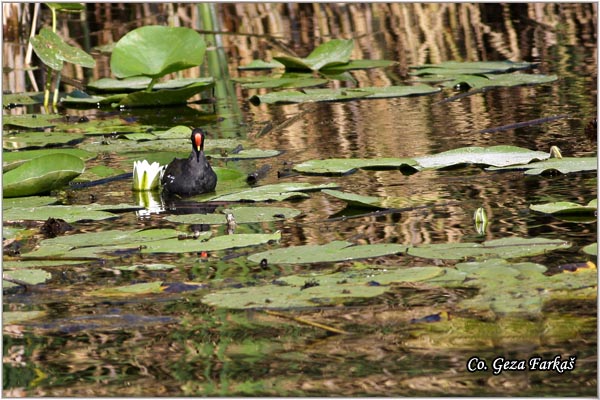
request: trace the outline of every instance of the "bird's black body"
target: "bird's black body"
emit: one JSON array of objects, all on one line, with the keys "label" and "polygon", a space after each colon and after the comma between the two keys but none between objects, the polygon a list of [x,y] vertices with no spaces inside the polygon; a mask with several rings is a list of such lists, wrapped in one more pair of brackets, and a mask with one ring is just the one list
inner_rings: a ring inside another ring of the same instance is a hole
[{"label": "bird's black body", "polygon": [[196,128],[192,132],[191,138],[193,150],[187,159],[181,159],[175,158],[166,168],[162,177],[161,182],[164,191],[174,195],[187,196],[195,195],[214,191],[217,181],[217,177],[204,154],[203,149],[205,136],[205,132],[200,128]]}]

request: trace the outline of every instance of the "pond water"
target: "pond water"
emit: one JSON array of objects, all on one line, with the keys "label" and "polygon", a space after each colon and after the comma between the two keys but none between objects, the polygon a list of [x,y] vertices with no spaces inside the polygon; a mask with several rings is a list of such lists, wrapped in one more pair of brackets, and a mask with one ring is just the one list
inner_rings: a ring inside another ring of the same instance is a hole
[{"label": "pond water", "polygon": [[[490,171],[475,165],[407,174],[397,170],[361,170],[341,176],[295,174],[290,168],[311,159],[348,158],[419,157],[467,146],[512,145],[545,152],[558,145],[564,157],[596,157],[596,143],[585,136],[584,127],[597,115],[597,4],[470,5],[412,4],[283,5],[275,4],[218,4],[223,30],[238,33],[220,35],[232,78],[267,74],[237,70],[254,59],[268,59],[284,45],[303,57],[326,38],[355,38],[354,58],[398,60],[395,66],[351,72],[359,87],[406,84],[410,66],[447,61],[538,61],[534,73],[558,75],[558,80],[547,84],[490,89],[446,102],[441,101],[463,92],[447,89],[433,95],[373,100],[254,106],[247,99],[267,89],[243,89],[239,83],[226,82],[238,102],[213,105],[124,110],[60,108],[61,114],[98,120],[121,120],[163,131],[178,125],[205,127],[211,140],[232,138],[246,141],[244,147],[280,150],[278,157],[247,160],[211,159],[212,165],[249,174],[268,164],[270,169],[257,185],[284,183],[338,184],[338,190],[358,195],[401,198],[403,208],[388,212],[347,206],[347,202],[320,191],[308,192],[305,198],[268,203],[217,204],[229,206],[282,206],[301,211],[293,219],[237,225],[236,233],[282,233],[279,241],[248,247],[200,253],[144,253],[140,248],[86,261],[39,267],[52,275],[44,284],[4,289],[3,312],[42,312],[35,318],[3,323],[3,390],[5,396],[401,396],[593,396],[597,394],[597,313],[594,274],[585,288],[552,292],[542,280],[525,285],[499,274],[497,286],[429,285],[411,281],[394,284],[381,295],[350,297],[343,302],[305,307],[236,310],[208,305],[204,296],[222,289],[261,287],[297,274],[307,274],[303,289],[310,290],[310,273],[342,273],[367,267],[388,272],[421,266],[454,269],[460,260],[395,254],[352,261],[259,265],[246,259],[251,254],[292,246],[321,245],[344,240],[356,244],[400,244],[408,246],[473,243],[505,238],[560,239],[571,246],[508,261],[545,265],[544,277],[564,274],[562,266],[596,260],[581,248],[598,241],[595,218],[568,220],[530,210],[529,205],[558,201],[586,204],[597,196],[597,171],[527,175],[522,170]],[[106,44],[138,26],[162,23],[174,15],[181,25],[199,28],[195,6],[135,5],[98,5],[87,10],[92,46]],[[108,220],[74,222],[66,234],[169,227],[190,233],[191,225],[166,219],[172,215],[206,212],[203,196],[165,205],[166,211],[144,215],[129,209]],[[54,193],[61,204],[139,205],[129,178],[86,188],[70,188]],[[4,263],[28,254],[44,239],[37,226],[4,220],[4,240],[10,236],[6,228],[29,228],[4,250]],[[86,168],[106,166],[131,172],[132,160],[158,158],[156,151],[106,151],[86,163]],[[559,355],[566,372],[525,368],[495,374],[492,370],[504,360],[554,359]],[[65,79],[95,79],[110,76],[109,55],[94,53],[98,66],[87,76],[65,67]],[[71,16],[61,29],[83,47],[79,16]],[[126,293],[106,290],[142,283],[163,285],[161,290]],[[516,308],[499,312],[492,291],[507,293]],[[485,210],[490,223],[482,234],[477,231],[473,215],[479,207]],[[114,144],[124,139],[89,134],[76,148],[105,141]],[[4,43],[4,54],[20,53],[24,40],[18,36]],[[483,130],[548,117],[547,122],[491,132]],[[5,110],[4,115],[41,112],[36,105]],[[5,74],[3,90],[17,90],[18,75]],[[469,359],[485,360],[488,370],[468,371]],[[219,235],[227,233],[225,225],[193,226]],[[545,296],[536,309],[529,308],[533,292]],[[352,86],[349,82],[334,81],[331,85]]]}]

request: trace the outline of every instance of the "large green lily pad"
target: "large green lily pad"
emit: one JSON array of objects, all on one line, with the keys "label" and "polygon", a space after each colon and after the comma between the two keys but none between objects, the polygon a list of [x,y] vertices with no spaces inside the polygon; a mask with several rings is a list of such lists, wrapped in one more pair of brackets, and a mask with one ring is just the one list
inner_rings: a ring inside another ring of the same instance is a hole
[{"label": "large green lily pad", "polygon": [[236,224],[241,224],[259,222],[268,222],[289,219],[299,215],[301,211],[288,207],[233,207],[220,210],[218,213],[204,214],[170,215],[164,219],[173,222],[189,224],[227,224],[227,214],[232,214]]},{"label": "large green lily pad", "polygon": [[353,245],[353,243],[345,241],[334,241],[324,245],[313,245],[295,246],[277,249],[253,254],[248,257],[249,260],[258,263],[265,259],[272,264],[294,264],[344,261],[382,256],[407,252],[408,246],[397,244],[383,244]]},{"label": "large green lily pad", "polygon": [[283,56],[273,57],[273,59],[284,65],[289,70],[310,70],[317,71],[323,68],[348,63],[354,46],[353,40],[334,39],[324,43],[315,48],[306,58],[302,58],[290,56]]},{"label": "large green lily pad", "polygon": [[50,155],[58,153],[72,155],[80,158],[85,161],[89,160],[96,156],[96,153],[94,153],[79,149],[64,149],[43,149],[29,150],[10,152],[3,152],[2,156],[3,168],[3,172],[6,172],[29,160],[42,156]]},{"label": "large green lily pad", "polygon": [[55,126],[62,118],[62,116],[58,114],[22,114],[20,115],[3,115],[2,119],[4,125],[10,125],[28,128],[43,128]]},{"label": "large green lily pad", "polygon": [[213,197],[205,199],[212,201],[252,201],[256,202],[261,201],[278,201],[295,198],[304,198],[309,196],[303,192],[337,188],[337,184],[333,183],[314,185],[307,183],[280,183],[261,186],[245,190],[223,195],[218,194]]},{"label": "large green lily pad", "polygon": [[[22,284],[34,285],[42,283],[46,281],[51,278],[51,274],[43,270],[37,269],[30,269],[8,270],[4,268],[3,271],[3,278],[9,278],[18,282]],[[8,281],[3,281],[3,288],[7,288],[15,286],[18,286],[18,284]]]},{"label": "large green lily pad", "polygon": [[428,64],[410,67],[416,70],[410,73],[412,75],[458,75],[475,74],[506,73],[520,70],[533,68],[537,63],[522,62],[500,61],[468,62],[447,61],[437,64]]},{"label": "large green lily pad", "polygon": [[[118,92],[122,93],[145,89],[150,83],[152,79],[148,76],[133,76],[128,78],[122,79],[102,78],[98,80],[91,82],[87,85],[89,89],[105,92]],[[157,83],[153,88],[157,90],[168,89],[179,89],[197,83],[203,83],[206,85],[212,85],[214,82],[214,78],[210,77],[202,77],[198,78],[188,78],[172,79],[165,82]]]},{"label": "large green lily pad", "polygon": [[475,258],[488,257],[507,259],[543,254],[549,251],[568,248],[572,245],[562,240],[541,238],[526,238],[513,237],[509,238],[497,239],[487,241],[481,244],[475,243],[452,243],[432,244],[409,248],[407,254],[418,257],[434,259],[454,259],[458,260],[473,257]]},{"label": "large green lily pad", "polygon": [[544,160],[549,158],[551,154],[544,152],[531,150],[515,146],[499,145],[501,146],[481,147],[467,147],[459,148],[432,155],[418,157],[414,157],[420,168],[443,168],[463,164],[489,165],[490,166],[500,167],[523,164],[536,160]]},{"label": "large green lily pad", "polygon": [[206,47],[202,36],[192,29],[181,27],[151,26],[143,26],[128,33],[119,40],[113,50],[110,63],[112,73],[118,78],[124,78],[141,75],[156,78],[175,72],[202,64]]},{"label": "large green lily pad", "polygon": [[305,89],[301,91],[288,90],[273,92],[262,95],[256,95],[250,98],[250,101],[255,104],[296,103],[334,101],[368,99],[375,99],[430,94],[435,93],[441,90],[428,85],[420,84],[411,86],[368,87],[345,89],[333,89],[329,88],[315,89]]},{"label": "large green lily pad", "polygon": [[372,297],[380,295],[391,289],[390,283],[420,282],[443,274],[443,269],[438,267],[414,267],[388,270],[371,269],[323,274],[309,274],[288,276],[277,280],[277,284],[273,284],[215,291],[205,296],[202,301],[210,305],[226,308],[240,309],[251,308],[276,308],[309,307],[339,304],[345,300]]},{"label": "large green lily pad", "polygon": [[542,161],[534,162],[527,164],[521,164],[502,167],[489,167],[488,170],[513,170],[524,169],[526,175],[539,175],[548,172],[553,172],[555,171],[564,174],[576,172],[581,172],[596,171],[598,162],[597,157],[565,157],[561,158],[553,158]]},{"label": "large green lily pad", "polygon": [[253,246],[267,243],[271,241],[279,241],[282,234],[278,231],[271,234],[237,234],[217,236],[205,241],[189,239],[188,240],[168,239],[149,242],[141,249],[141,253],[177,253],[200,252],[204,251],[209,252],[242,247]]},{"label": "large green lily pad", "polygon": [[74,205],[66,206],[55,205],[51,206],[27,207],[14,207],[3,210],[3,221],[35,220],[44,221],[51,217],[63,219],[69,223],[78,221],[89,220],[99,220],[117,217],[117,215],[106,211],[102,211],[97,205]]},{"label": "large green lily pad", "polygon": [[574,215],[572,214],[581,215],[581,214],[588,215],[594,215],[597,211],[597,199],[593,199],[586,205],[581,205],[576,203],[570,202],[555,202],[543,204],[530,205],[530,209],[540,212],[549,214],[566,215]]},{"label": "large green lily pad", "polygon": [[3,197],[17,197],[49,192],[51,190],[61,187],[82,173],[85,168],[85,164],[80,158],[69,154],[55,153],[57,154],[47,155],[32,159],[13,169],[3,174]]},{"label": "large green lily pad", "polygon": [[169,89],[153,91],[152,92],[140,91],[129,94],[120,100],[118,104],[120,106],[131,107],[143,107],[166,106],[186,103],[188,99],[211,87],[215,82],[199,82],[177,89]]},{"label": "large green lily pad", "polygon": [[372,159],[358,158],[347,159],[333,158],[334,159],[314,160],[309,160],[295,165],[293,169],[298,172],[310,174],[339,174],[343,175],[355,172],[358,168],[367,169],[399,169],[408,173],[418,171],[414,166],[418,164],[415,160],[408,158],[376,158]]},{"label": "large green lily pad", "polygon": [[45,132],[33,131],[31,132],[20,132],[17,134],[7,134],[3,135],[3,148],[9,150],[18,150],[31,147],[45,147],[50,145],[69,144],[74,144],[83,140],[85,135],[74,133],[52,132]]}]

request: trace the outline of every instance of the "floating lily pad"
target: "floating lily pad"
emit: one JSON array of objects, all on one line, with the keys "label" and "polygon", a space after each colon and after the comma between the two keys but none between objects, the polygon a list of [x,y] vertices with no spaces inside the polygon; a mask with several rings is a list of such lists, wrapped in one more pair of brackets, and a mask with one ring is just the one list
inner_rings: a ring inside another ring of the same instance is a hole
[{"label": "floating lily pad", "polygon": [[100,289],[86,293],[87,296],[102,297],[126,297],[162,293],[162,284],[161,280],[156,282],[141,283],[130,285]]},{"label": "floating lily pad", "polygon": [[321,69],[320,72],[325,75],[330,76],[330,74],[340,73],[340,72],[353,70],[386,67],[393,65],[398,63],[396,61],[388,60],[373,60],[365,59],[363,60],[351,60],[347,63],[333,66],[328,66]]},{"label": "floating lily pad", "polygon": [[63,186],[84,171],[85,167],[84,163],[80,158],[67,154],[56,153],[32,159],[13,169],[3,174],[3,197],[17,197],[49,192],[49,191]]},{"label": "floating lily pad", "polygon": [[[98,91],[111,92],[119,92],[123,93],[128,92],[145,89],[150,83],[152,79],[148,76],[134,76],[129,78],[121,79],[104,78],[88,83],[88,88]],[[214,82],[214,78],[210,77],[202,77],[198,78],[186,78],[174,79],[159,83],[158,83],[152,87],[157,90],[166,89],[178,89],[186,87],[191,84],[198,83],[203,83],[208,86],[212,85]]]},{"label": "floating lily pad", "polygon": [[530,209],[540,212],[548,214],[555,214],[560,215],[571,214],[587,214],[585,215],[594,214],[597,212],[597,199],[593,199],[586,205],[581,205],[576,203],[570,202],[555,202],[543,204],[534,205],[530,205]]},{"label": "floating lily pad", "polygon": [[420,168],[443,168],[463,164],[489,165],[499,167],[528,163],[535,160],[544,160],[550,157],[549,153],[538,151],[533,151],[528,149],[512,146],[500,145],[502,146],[480,147],[467,147],[459,148],[428,156],[414,157]]},{"label": "floating lily pad", "polygon": [[197,66],[203,63],[206,45],[201,35],[192,29],[181,27],[151,26],[143,26],[128,33],[119,40],[113,50],[111,58],[111,70],[116,77],[123,78],[142,75],[157,78],[170,73]]},{"label": "floating lily pad", "polygon": [[368,87],[344,89],[332,89],[328,88],[318,89],[305,89],[302,91],[292,91],[288,90],[268,93],[263,95],[254,95],[250,100],[253,104],[298,103],[347,100],[387,98],[429,94],[439,92],[440,88],[436,88],[423,84],[408,86]]},{"label": "floating lily pad", "polygon": [[66,235],[40,241],[40,247],[50,246],[65,245],[72,248],[113,245],[123,245],[124,247],[131,244],[145,243],[168,238],[176,238],[180,232],[172,229],[149,229],[141,230],[113,230]]},{"label": "floating lily pad", "polygon": [[597,250],[598,246],[597,243],[593,243],[583,247],[582,251],[588,254],[596,256],[598,255],[598,251]]},{"label": "floating lily pad", "polygon": [[199,82],[183,87],[184,88],[159,90],[150,92],[142,91],[134,92],[121,99],[118,105],[120,106],[133,107],[142,107],[165,106],[180,104],[185,104],[188,99],[211,87],[214,82]]},{"label": "floating lily pad", "polygon": [[428,64],[417,66],[411,66],[415,71],[411,72],[410,75],[452,75],[473,74],[496,73],[504,73],[533,68],[537,63],[522,62],[500,61],[466,62],[447,61],[437,64]]},{"label": "floating lily pad", "polygon": [[14,168],[28,160],[43,156],[59,153],[63,154],[67,154],[78,157],[85,161],[89,160],[96,156],[96,153],[94,153],[79,149],[59,149],[42,149],[21,151],[9,152],[2,152],[3,171],[6,172]]},{"label": "floating lily pad", "polygon": [[279,150],[257,149],[245,149],[236,153],[226,154],[224,155],[213,153],[210,154],[211,157],[217,159],[227,159],[231,160],[242,159],[258,159],[274,157],[278,156],[283,153]]},{"label": "floating lily pad", "polygon": [[20,115],[3,115],[2,119],[4,125],[10,125],[29,128],[43,128],[55,126],[62,118],[62,116],[58,114],[22,114]]},{"label": "floating lily pad", "polygon": [[581,157],[577,158],[573,157],[564,157],[562,158],[553,158],[545,160],[546,161],[533,162],[529,164],[522,164],[503,167],[502,168],[492,167],[488,168],[488,170],[506,170],[525,169],[525,175],[537,175],[549,172],[559,172],[563,174],[578,172],[596,171],[598,162],[596,157]]},{"label": "floating lily pad", "polygon": [[84,139],[84,135],[73,133],[51,132],[20,132],[14,135],[8,134],[3,135],[3,148],[9,150],[15,150],[33,147],[43,147],[51,145],[68,144],[74,144],[83,140]]},{"label": "floating lily pad", "polygon": [[315,48],[306,58],[302,58],[290,56],[285,56],[273,57],[274,60],[284,65],[287,70],[310,70],[317,71],[323,68],[348,63],[354,46],[353,40],[334,39],[324,43]]},{"label": "floating lily pad", "polygon": [[450,243],[423,245],[409,248],[407,254],[418,257],[434,259],[462,259],[472,257],[478,258],[483,257],[495,257],[505,259],[536,255],[545,253],[553,250],[569,248],[570,244],[562,240],[541,238],[526,238],[512,237],[487,241],[481,244],[475,243]]},{"label": "floating lily pad", "polygon": [[44,221],[51,217],[63,219],[68,223],[85,220],[99,220],[117,217],[117,215],[109,212],[97,210],[97,208],[89,205],[81,205],[61,206],[58,205],[54,206],[26,207],[14,207],[3,210],[3,220],[8,221],[31,220],[37,220]]},{"label": "floating lily pad", "polygon": [[209,252],[258,245],[267,243],[271,241],[279,241],[282,234],[278,231],[272,234],[239,234],[225,235],[214,237],[208,240],[198,240],[190,239],[186,240],[170,239],[148,242],[141,250],[142,253],[177,253],[200,252],[204,251]]},{"label": "floating lily pad", "polygon": [[284,207],[233,207],[221,210],[219,213],[207,214],[199,214],[171,215],[165,218],[166,220],[177,223],[196,224],[223,224],[227,223],[226,214],[232,214],[236,224],[260,222],[268,222],[289,219],[293,218],[300,214],[300,211],[292,208]]},{"label": "floating lily pad", "polygon": [[529,74],[521,74],[516,73],[512,74],[490,75],[489,74],[481,75],[460,75],[449,81],[443,83],[445,87],[453,87],[466,84],[471,88],[477,89],[491,87],[507,87],[548,83],[556,81],[559,78],[555,75]]},{"label": "floating lily pad", "polygon": [[2,321],[5,326],[7,325],[19,323],[42,317],[46,315],[46,311],[4,311],[2,314]]},{"label": "floating lily pad", "polygon": [[278,285],[271,284],[215,291],[205,296],[202,301],[210,305],[226,308],[240,309],[251,308],[276,308],[309,307],[339,304],[345,300],[372,297],[380,295],[391,289],[390,283],[418,282],[430,279],[443,273],[443,269],[438,267],[414,267],[412,268],[401,268],[390,270],[366,269],[358,271],[352,271],[323,274],[292,275],[278,279]]},{"label": "floating lily pad", "polygon": [[28,92],[24,93],[20,93],[2,94],[2,101],[3,107],[12,107],[16,106],[25,105],[39,104],[43,103],[43,92]]},{"label": "floating lily pad", "polygon": [[346,241],[335,241],[324,245],[316,245],[294,246],[267,251],[250,255],[248,259],[253,262],[260,263],[262,259],[266,259],[268,263],[275,264],[295,264],[325,262],[334,262],[368,258],[407,252],[407,246],[398,244],[381,244],[355,245]]},{"label": "floating lily pad", "polygon": [[[30,285],[34,285],[46,282],[47,280],[51,278],[51,274],[43,270],[37,269],[30,269],[8,270],[5,268],[3,268],[3,277],[12,279],[22,283]],[[7,281],[3,281],[3,288],[19,286],[15,283]]]},{"label": "floating lily pad", "polygon": [[50,196],[28,196],[30,197],[10,198],[6,198],[2,200],[2,209],[4,210],[15,207],[35,207],[48,205],[56,202],[58,198]]},{"label": "floating lily pad", "polygon": [[315,160],[309,160],[295,165],[293,169],[298,172],[310,174],[339,174],[343,175],[351,173],[355,171],[359,168],[368,169],[399,169],[408,173],[418,171],[413,166],[418,165],[415,160],[408,158],[381,158],[367,159],[361,158],[345,159],[333,158],[335,159]]},{"label": "floating lily pad", "polygon": [[249,89],[264,88],[300,88],[316,86],[325,84],[329,81],[326,79],[313,77],[311,74],[285,74],[281,76],[260,76],[244,78],[238,78],[234,80],[242,84],[243,88]]},{"label": "floating lily pad", "polygon": [[86,93],[78,93],[76,96],[72,94],[68,95],[64,97],[61,97],[60,101],[65,104],[69,105],[73,105],[108,106],[116,105],[123,99],[128,95],[124,93],[111,95],[109,96],[93,95],[89,95]]},{"label": "floating lily pad", "polygon": [[309,191],[316,191],[324,189],[329,189],[338,188],[337,184],[333,183],[314,185],[307,183],[280,183],[278,184],[266,185],[253,188],[224,195],[218,195],[206,200],[217,201],[270,201],[268,200],[279,201],[294,198],[299,198],[308,197],[308,195],[302,192]]},{"label": "floating lily pad", "polygon": [[286,67],[283,64],[275,60],[269,61],[269,62],[261,60],[253,60],[248,64],[244,66],[239,66],[238,69],[241,70],[256,70],[265,69],[282,68]]},{"label": "floating lily pad", "polygon": [[22,269],[54,267],[59,267],[67,265],[82,264],[89,261],[67,260],[48,260],[40,259],[38,260],[30,260],[8,261],[3,261],[3,268],[11,270]]}]

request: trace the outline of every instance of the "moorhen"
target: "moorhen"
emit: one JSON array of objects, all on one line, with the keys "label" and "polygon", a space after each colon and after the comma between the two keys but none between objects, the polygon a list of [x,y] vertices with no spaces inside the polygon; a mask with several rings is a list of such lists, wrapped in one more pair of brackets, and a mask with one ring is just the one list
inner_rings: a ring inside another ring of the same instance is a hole
[{"label": "moorhen", "polygon": [[206,132],[200,128],[194,128],[191,135],[192,146],[193,150],[187,159],[181,159],[175,158],[167,166],[161,179],[163,190],[173,195],[190,196],[214,191],[217,181],[217,177],[204,154],[203,148]]}]

